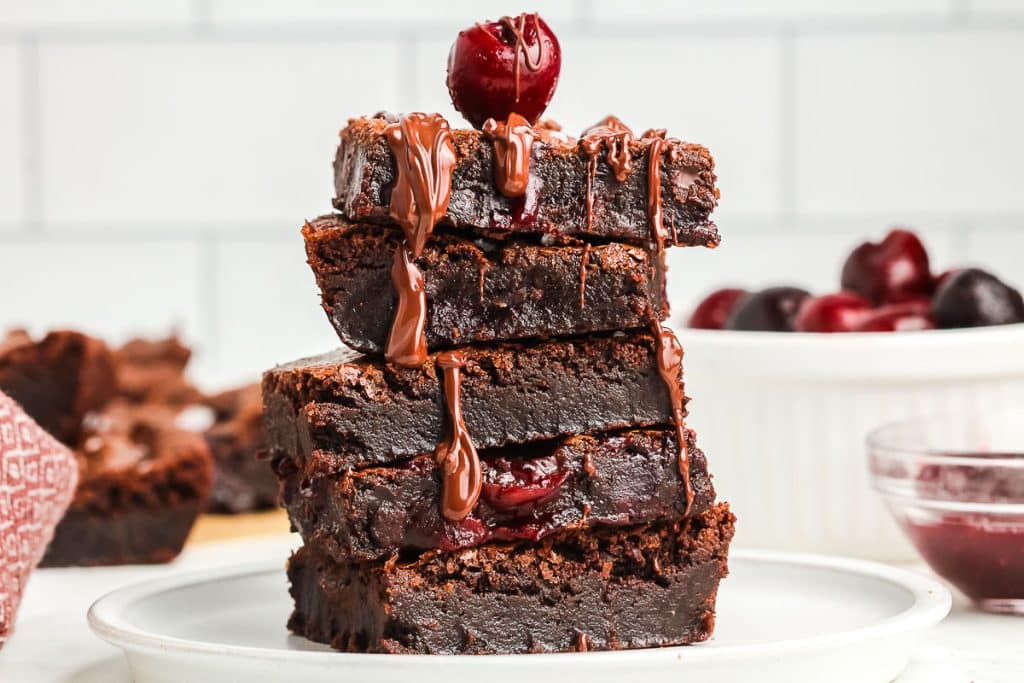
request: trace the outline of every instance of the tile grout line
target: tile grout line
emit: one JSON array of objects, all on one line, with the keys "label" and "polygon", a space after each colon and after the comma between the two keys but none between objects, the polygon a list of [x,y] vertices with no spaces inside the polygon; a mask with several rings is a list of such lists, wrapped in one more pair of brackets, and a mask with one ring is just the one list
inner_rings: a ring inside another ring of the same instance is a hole
[{"label": "tile grout line", "polygon": [[960,25],[965,25],[969,23],[972,13],[970,9],[970,0],[950,0],[951,4],[950,9],[952,19],[955,24]]},{"label": "tile grout line", "polygon": [[24,230],[36,234],[42,230],[44,211],[44,177],[43,173],[41,115],[42,111],[40,82],[39,41],[34,37],[26,35],[18,39],[18,89],[20,122],[20,163],[23,183],[22,194],[24,221]]},{"label": "tile grout line", "polygon": [[213,16],[213,0],[191,0],[191,14],[194,27],[202,31],[210,30],[214,25]]},{"label": "tile grout line", "polygon": [[797,33],[788,27],[779,33],[780,64],[780,77],[779,81],[780,95],[779,176],[779,203],[780,213],[786,217],[795,215],[797,210],[797,179],[798,107],[798,84]]}]

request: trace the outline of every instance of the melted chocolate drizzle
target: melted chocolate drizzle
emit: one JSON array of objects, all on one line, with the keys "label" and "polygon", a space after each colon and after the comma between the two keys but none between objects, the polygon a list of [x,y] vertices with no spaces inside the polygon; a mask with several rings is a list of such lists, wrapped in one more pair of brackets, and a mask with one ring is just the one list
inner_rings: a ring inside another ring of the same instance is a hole
[{"label": "melted chocolate drizzle", "polygon": [[483,133],[492,139],[494,148],[495,160],[496,186],[504,196],[512,198],[522,196],[526,191],[529,179],[530,155],[534,141],[537,137],[537,133],[525,118],[515,113],[510,113],[506,122],[499,122],[489,118],[482,128]]},{"label": "melted chocolate drizzle", "polygon": [[441,469],[442,487],[440,510],[443,517],[451,522],[464,519],[477,503],[482,487],[482,472],[480,460],[463,418],[461,406],[461,370],[466,364],[463,354],[457,350],[437,354],[436,363],[443,372],[444,401],[448,419],[448,433],[435,449],[435,461]]},{"label": "melted chocolate drizzle", "polygon": [[587,271],[591,249],[591,245],[589,242],[584,244],[581,260],[579,275],[579,301],[581,310],[585,308],[585,298]]},{"label": "melted chocolate drizzle", "polygon": [[683,350],[674,334],[670,329],[655,322],[653,331],[656,342],[656,357],[659,373],[669,395],[678,444],[678,469],[684,484],[686,503],[686,515],[690,510],[694,497],[690,475],[689,457],[686,442],[685,426],[683,412],[683,395],[681,384]]},{"label": "melted chocolate drizzle", "polygon": [[385,127],[385,135],[395,159],[397,178],[391,195],[390,216],[403,228],[404,240],[396,252],[391,272],[392,283],[398,297],[396,312],[385,348],[385,358],[390,362],[406,367],[417,367],[425,361],[427,353],[425,337],[423,332],[426,316],[426,298],[422,275],[413,261],[421,255],[433,227],[446,213],[450,197],[452,172],[456,161],[452,135],[447,121],[438,114],[412,113]]},{"label": "melted chocolate drizzle", "polygon": [[[513,71],[515,87],[515,100],[518,105],[520,97],[520,75],[521,71],[520,64],[524,64],[529,71],[537,71],[543,62],[544,50],[540,30],[538,17],[537,13],[522,13],[516,17],[504,16],[498,20],[514,38],[514,60]],[[526,22],[528,18],[533,20],[534,32],[537,37],[537,54],[535,59],[531,58],[525,36]]]},{"label": "melted chocolate drizzle", "polygon": [[395,250],[391,272],[391,280],[398,297],[397,305],[385,351],[385,356],[388,361],[403,367],[418,367],[425,362],[427,355],[425,336],[425,328],[427,307],[423,274],[411,259],[409,251],[403,244]]},{"label": "melted chocolate drizzle", "polygon": [[618,182],[624,182],[632,170],[632,159],[630,145],[634,138],[632,130],[616,117],[611,115],[586,130],[578,143],[588,157],[586,198],[587,224],[588,231],[592,227],[593,199],[592,183],[596,172],[597,158],[602,150],[605,149],[607,162],[611,167]]}]

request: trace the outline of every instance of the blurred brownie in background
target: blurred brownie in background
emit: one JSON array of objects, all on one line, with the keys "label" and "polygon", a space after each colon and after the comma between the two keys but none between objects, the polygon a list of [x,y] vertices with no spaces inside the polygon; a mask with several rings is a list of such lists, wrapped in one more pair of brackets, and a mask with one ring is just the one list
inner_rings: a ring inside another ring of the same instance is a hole
[{"label": "blurred brownie in background", "polygon": [[89,412],[99,410],[118,394],[113,356],[102,341],[74,331],[52,331],[36,342],[23,329],[9,332],[0,345],[0,388],[18,403],[42,428],[67,445],[74,445],[84,418]]},{"label": "blurred brownie in background", "polygon": [[132,352],[113,352],[104,342],[75,331],[52,331],[37,342],[24,332],[12,332],[0,345],[0,389],[9,394],[45,429],[75,451],[79,467],[79,481],[71,506],[58,526],[42,564],[46,566],[95,565],[169,561],[179,553],[199,511],[205,506],[213,480],[212,459],[204,437],[178,425],[179,407],[156,397],[181,396],[182,372],[154,371],[156,358],[172,354],[140,352],[146,348],[137,342],[128,345]]},{"label": "blurred brownie in background", "polygon": [[262,401],[259,384],[254,384],[207,397],[204,402],[213,412],[215,422],[204,434],[214,458],[216,468],[213,488],[207,508],[211,512],[233,514],[275,508],[278,501],[278,486],[277,479],[267,461],[259,457],[266,445],[262,421]]},{"label": "blurred brownie in background", "polygon": [[161,340],[133,339],[114,351],[115,366],[119,396],[135,403],[152,402],[179,407],[196,403],[202,398],[199,390],[186,378],[185,370],[193,352],[176,335]]},{"label": "blurred brownie in background", "polygon": [[212,486],[214,466],[203,436],[176,426],[174,409],[152,403],[136,405],[118,400],[100,412],[90,413],[85,418],[75,452],[79,465],[80,482],[70,507],[58,527],[40,566],[88,566],[169,562],[179,554],[195,520],[202,509]]}]

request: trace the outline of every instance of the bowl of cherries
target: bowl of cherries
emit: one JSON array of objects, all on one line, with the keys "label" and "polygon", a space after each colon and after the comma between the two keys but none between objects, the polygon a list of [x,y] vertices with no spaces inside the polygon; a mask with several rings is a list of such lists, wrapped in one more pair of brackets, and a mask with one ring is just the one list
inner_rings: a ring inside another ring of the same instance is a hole
[{"label": "bowl of cherries", "polygon": [[852,250],[842,269],[838,291],[816,295],[796,286],[779,286],[753,291],[735,288],[718,290],[703,300],[678,332],[684,347],[687,390],[701,399],[692,403],[688,420],[701,436],[702,445],[715,459],[722,493],[745,519],[737,540],[744,545],[830,552],[881,559],[912,559],[914,552],[871,491],[862,451],[865,435],[880,424],[936,413],[974,415],[1024,406],[1024,301],[1019,290],[985,269],[969,267],[934,272],[924,245],[912,231],[895,229],[878,242],[867,242]]}]

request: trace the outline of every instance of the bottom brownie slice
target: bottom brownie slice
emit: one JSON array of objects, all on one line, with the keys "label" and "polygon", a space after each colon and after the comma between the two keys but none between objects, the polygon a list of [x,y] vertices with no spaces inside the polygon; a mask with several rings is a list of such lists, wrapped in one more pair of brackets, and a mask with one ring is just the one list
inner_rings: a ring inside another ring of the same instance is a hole
[{"label": "bottom brownie slice", "polygon": [[727,572],[727,551],[734,532],[734,518],[724,502],[691,519],[664,524],[587,533],[573,532],[549,538],[533,546],[487,545],[450,554],[428,552],[412,563],[336,563],[314,545],[301,548],[292,556],[288,570],[295,607],[288,626],[292,631],[344,651],[443,654],[499,654],[628,649],[686,644],[707,640],[714,629],[714,607],[719,581]]}]

